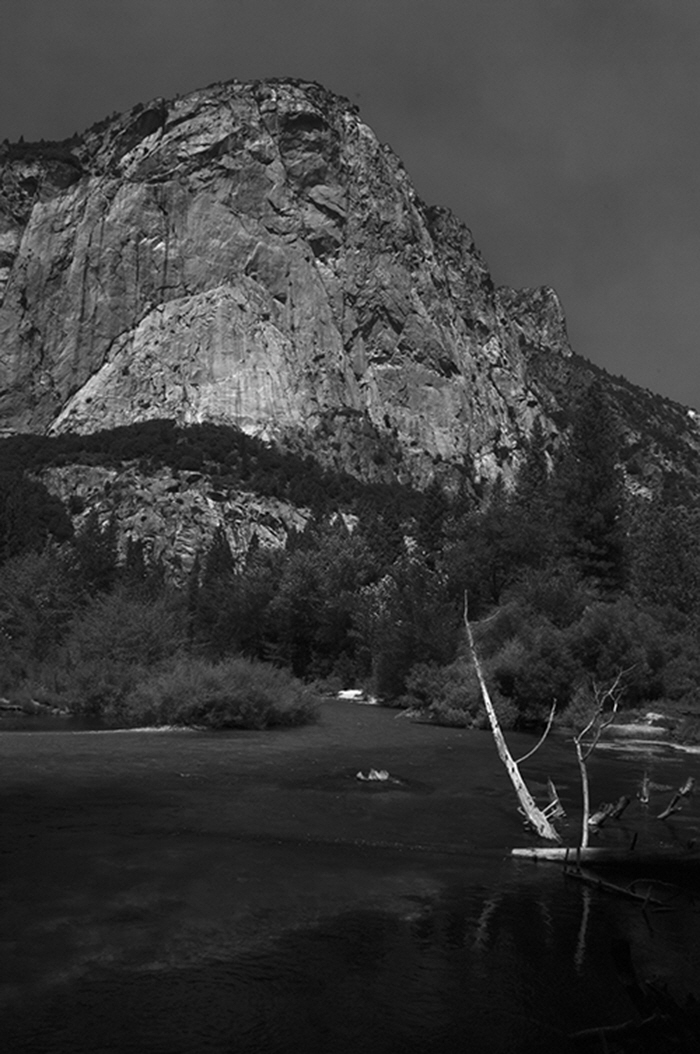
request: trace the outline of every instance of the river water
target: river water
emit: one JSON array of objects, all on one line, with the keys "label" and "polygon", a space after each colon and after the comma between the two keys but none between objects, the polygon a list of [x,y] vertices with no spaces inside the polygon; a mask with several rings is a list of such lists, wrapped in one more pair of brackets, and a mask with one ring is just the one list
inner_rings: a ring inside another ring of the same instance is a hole
[{"label": "river water", "polygon": [[[328,701],[316,726],[279,731],[230,733],[74,730],[67,724],[28,731],[0,724],[2,915],[1,1030],[7,1051],[40,1054],[189,1054],[200,1051],[264,1054],[381,1054],[568,1051],[573,1032],[637,1018],[625,977],[653,978],[677,999],[700,994],[700,917],[692,893],[696,875],[666,875],[675,910],[661,913],[566,878],[558,866],[510,860],[509,847],[530,844],[489,734],[415,724],[377,707]],[[632,751],[594,755],[590,770],[594,802],[633,793],[646,767],[660,786],[674,789],[697,768],[697,756]],[[580,793],[571,744],[554,738],[522,770],[537,792],[551,775],[568,812],[574,841]],[[665,825],[648,819],[635,800],[619,838],[641,827],[644,838],[683,842],[700,835],[700,809],[694,799]],[[355,778],[372,767],[389,771],[393,781],[375,785]],[[515,755],[533,745],[529,737],[511,735]],[[667,804],[671,791],[655,789],[652,806]]]}]

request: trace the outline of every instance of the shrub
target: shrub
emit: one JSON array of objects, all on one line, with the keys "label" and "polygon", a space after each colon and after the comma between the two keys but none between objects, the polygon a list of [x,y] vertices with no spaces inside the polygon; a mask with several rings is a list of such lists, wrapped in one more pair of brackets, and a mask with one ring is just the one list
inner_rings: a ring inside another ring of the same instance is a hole
[{"label": "shrub", "polygon": [[128,693],[121,706],[111,715],[129,725],[147,724],[202,725],[212,728],[234,728],[257,729],[295,726],[315,720],[317,700],[311,691],[286,671],[269,665],[238,657],[215,664],[200,658],[183,658],[148,675]]},{"label": "shrub", "polygon": [[57,705],[68,707],[74,714],[102,718],[111,723],[119,723],[124,699],[149,672],[147,668],[137,663],[125,661],[105,661],[94,660],[81,662],[76,665],[64,666],[54,673],[56,689],[55,701]]},{"label": "shrub", "polygon": [[690,705],[697,705],[700,701],[700,662],[695,651],[688,648],[668,660],[663,671],[663,694],[671,701],[682,701]]},{"label": "shrub", "polygon": [[623,597],[613,603],[602,602],[590,605],[579,622],[568,630],[573,655],[591,677],[600,682],[612,681],[620,671],[625,671],[625,705],[636,705],[643,700],[658,698],[663,689],[662,673],[669,641],[663,626],[645,612],[636,607],[629,598]]},{"label": "shrub", "polygon": [[70,549],[63,547],[49,546],[40,553],[28,552],[8,560],[0,569],[0,691],[11,690],[26,677],[36,676],[42,667],[52,660],[68,630],[80,602],[80,593],[76,578],[74,562]]},{"label": "shrub", "polygon": [[496,682],[501,691],[509,696],[517,706],[523,722],[538,721],[545,717],[554,700],[561,704],[568,700],[575,685],[580,678],[580,667],[571,653],[565,633],[557,629],[550,623],[543,620],[540,624],[530,628],[525,627],[519,640],[501,650],[491,661],[491,668]]},{"label": "shrub", "polygon": [[588,685],[580,684],[575,690],[567,705],[556,716],[556,727],[577,732],[583,729],[595,714],[597,706],[593,693]]},{"label": "shrub", "polygon": [[479,622],[472,623],[472,629],[478,653],[481,659],[487,659],[499,651],[505,645],[518,637],[524,627],[531,618],[531,612],[522,604],[517,601],[512,601],[502,605],[494,610],[488,617]]},{"label": "shrub", "polygon": [[570,565],[563,563],[543,569],[529,569],[524,572],[516,584],[508,592],[508,597],[514,597],[539,616],[543,616],[556,627],[563,628],[580,619],[587,605],[593,598],[591,590],[582,582],[576,569]]},{"label": "shrub", "polygon": [[[449,665],[441,667],[433,664],[419,664],[413,667],[407,679],[407,694],[403,700],[406,705],[416,707],[422,711],[425,718],[438,724],[456,727],[483,728],[488,727],[488,720],[483,704],[480,687],[472,664],[462,658]],[[517,717],[517,708],[495,688],[489,687],[489,693],[503,728],[512,728]]]},{"label": "shrub", "polygon": [[104,716],[111,720],[119,711],[124,699],[154,666],[177,653],[183,645],[185,634],[185,614],[181,598],[166,593],[154,599],[135,596],[123,588],[111,594],[94,598],[80,615],[75,617],[68,633],[59,659],[50,673],[58,698],[75,713]]},{"label": "shrub", "polygon": [[75,668],[82,665],[93,666],[151,665],[176,654],[183,645],[186,637],[185,613],[180,597],[166,593],[156,598],[136,597],[123,588],[112,593],[93,599],[80,617],[74,621],[66,643],[69,664]]}]

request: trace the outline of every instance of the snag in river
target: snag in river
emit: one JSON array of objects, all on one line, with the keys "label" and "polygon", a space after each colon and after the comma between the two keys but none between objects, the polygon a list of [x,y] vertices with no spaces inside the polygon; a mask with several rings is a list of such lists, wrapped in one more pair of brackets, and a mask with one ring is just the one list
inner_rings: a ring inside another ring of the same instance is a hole
[{"label": "snag in river", "polygon": [[[475,645],[468,614],[467,598],[465,593],[464,618],[470,650],[485,707],[499,756],[507,770],[525,816],[540,836],[550,841],[561,842],[561,837],[552,824],[547,814],[537,806],[520,772],[518,764],[512,756],[505,741],[496,712],[486,686]],[[543,735],[538,746],[545,740]],[[553,717],[553,710],[547,730]],[[532,750],[527,756],[531,756]]]}]

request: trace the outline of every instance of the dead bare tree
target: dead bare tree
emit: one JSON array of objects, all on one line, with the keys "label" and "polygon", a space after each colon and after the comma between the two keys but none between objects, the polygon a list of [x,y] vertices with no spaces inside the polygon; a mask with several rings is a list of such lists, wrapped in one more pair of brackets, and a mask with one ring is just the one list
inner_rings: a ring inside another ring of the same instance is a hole
[{"label": "dead bare tree", "polygon": [[[550,841],[561,842],[561,837],[552,824],[546,810],[541,810],[535,802],[519,770],[518,764],[511,755],[502,732],[498,718],[487,688],[478,656],[468,615],[468,600],[465,592],[464,611],[464,618],[470,650],[486,711],[499,756],[507,771],[515,790],[523,812],[529,822],[541,837]],[[553,710],[545,734],[535,748],[539,748],[551,726]],[[534,749],[524,756],[529,757],[534,753]]]},{"label": "dead bare tree", "polygon": [[[590,825],[590,795],[587,762],[597,745],[603,732],[615,719],[623,689],[623,679],[628,670],[618,672],[611,684],[605,688],[594,682],[593,689],[595,704],[593,715],[585,726],[573,739],[580,771],[582,788],[583,812],[580,848],[584,849],[588,847]],[[591,738],[586,741],[587,735]]]}]

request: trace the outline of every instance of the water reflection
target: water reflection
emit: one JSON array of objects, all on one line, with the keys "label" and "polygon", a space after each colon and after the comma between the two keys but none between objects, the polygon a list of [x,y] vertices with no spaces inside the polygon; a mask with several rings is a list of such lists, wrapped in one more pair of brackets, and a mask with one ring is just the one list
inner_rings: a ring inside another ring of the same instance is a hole
[{"label": "water reflection", "polygon": [[[237,736],[0,736],[6,909],[2,917],[6,970],[0,979],[5,1049],[43,1054],[195,1054],[200,1051],[243,1054],[359,1054],[567,1051],[574,1032],[641,1016],[620,965],[619,947],[629,948],[631,969],[640,980],[655,978],[684,997],[700,979],[700,922],[692,896],[697,872],[673,912],[657,914],[565,879],[558,867],[511,861],[504,848],[524,835],[488,738],[396,722],[391,712],[334,710],[325,725],[290,733]],[[610,797],[641,778],[631,758],[619,764],[598,763],[592,772],[600,795]],[[567,811],[576,809],[569,753],[553,744],[544,769],[567,794]],[[379,765],[402,777],[402,785],[391,790],[363,787],[351,773]],[[660,783],[678,784],[674,767],[654,774]],[[672,823],[690,825],[690,812]]]},{"label": "water reflection", "polygon": [[[189,955],[164,956],[162,941],[148,940],[75,978],[11,1002],[5,1029],[12,1049],[77,1054],[98,1051],[186,1052],[197,1051],[276,1052],[445,1052],[466,1050],[532,1052],[569,1050],[570,1032],[627,1020],[637,1013],[619,976],[613,951],[616,940],[629,945],[641,978],[651,971],[685,979],[698,977],[699,920],[687,904],[675,915],[645,917],[637,905],[622,906],[565,880],[558,871],[503,862],[490,868],[492,884],[464,882],[458,867],[432,860],[427,867],[387,855],[381,860],[354,862],[355,879],[372,886],[383,875],[385,907],[356,907],[278,932],[259,917],[256,939],[245,941],[245,927],[238,927],[239,941],[221,942],[207,925],[201,925]],[[202,889],[204,915],[230,929],[229,904],[212,902],[219,892],[216,876],[209,889]],[[290,848],[269,850],[266,864],[298,879],[298,861],[289,860]],[[342,880],[327,853],[315,860],[322,883]],[[162,906],[161,927],[172,929],[184,909],[178,902]],[[152,928],[154,919],[136,913],[119,921],[133,930]],[[343,854],[336,862],[343,874],[351,859]],[[431,882],[439,891],[425,893]]]}]

